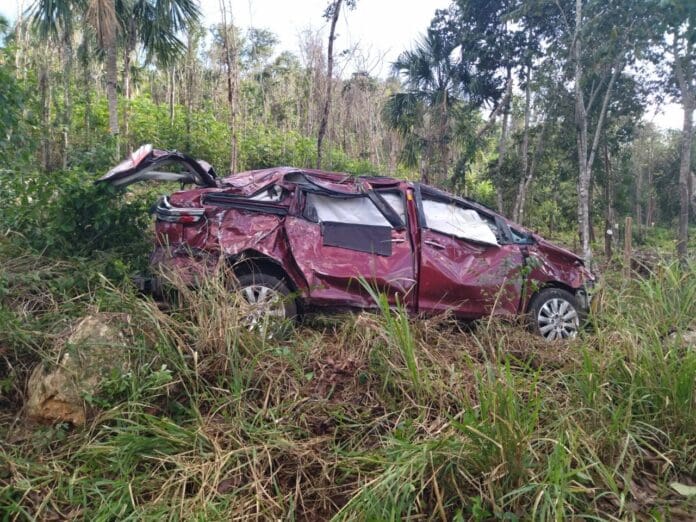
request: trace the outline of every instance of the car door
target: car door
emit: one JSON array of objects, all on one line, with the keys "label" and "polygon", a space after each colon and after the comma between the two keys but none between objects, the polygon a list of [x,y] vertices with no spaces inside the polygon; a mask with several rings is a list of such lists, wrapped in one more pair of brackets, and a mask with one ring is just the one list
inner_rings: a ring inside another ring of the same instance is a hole
[{"label": "car door", "polygon": [[[386,293],[392,303],[398,300],[410,307],[416,302],[412,290],[415,285],[413,249],[406,225],[402,217],[404,205],[403,194],[395,192],[397,196],[388,202],[374,192],[367,194],[339,194],[303,191],[300,197],[300,215],[287,217],[285,226],[289,244],[296,263],[302,272],[308,284],[310,303],[317,305],[322,305],[370,307],[376,305],[359,282],[363,277],[372,287]],[[393,209],[390,204],[400,204],[401,208]]]},{"label": "car door", "polygon": [[519,247],[505,242],[492,215],[487,215],[458,201],[430,195],[424,193],[418,202],[421,225],[418,300],[419,311],[438,312],[450,310],[460,317],[476,318],[494,313],[506,315],[518,313],[523,277],[524,258]]}]

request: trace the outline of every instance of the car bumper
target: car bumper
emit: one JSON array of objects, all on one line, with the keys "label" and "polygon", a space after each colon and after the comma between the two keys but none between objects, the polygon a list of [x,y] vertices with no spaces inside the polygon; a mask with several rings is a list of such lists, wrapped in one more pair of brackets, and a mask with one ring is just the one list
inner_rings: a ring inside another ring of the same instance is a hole
[{"label": "car bumper", "polygon": [[587,313],[590,309],[591,303],[595,286],[595,281],[587,281],[583,286],[576,291],[576,298],[580,307]]}]

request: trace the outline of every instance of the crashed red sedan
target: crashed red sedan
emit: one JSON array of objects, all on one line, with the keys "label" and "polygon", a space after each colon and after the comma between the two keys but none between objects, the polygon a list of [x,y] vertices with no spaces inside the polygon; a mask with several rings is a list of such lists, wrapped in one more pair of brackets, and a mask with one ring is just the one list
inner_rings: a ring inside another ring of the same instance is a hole
[{"label": "crashed red sedan", "polygon": [[589,292],[595,278],[577,255],[551,243],[480,204],[419,183],[385,177],[362,176],[287,167],[282,167],[243,172],[219,179],[209,164],[177,152],[157,150],[145,145],[97,181],[119,186],[145,180],[165,180],[197,185],[160,198],[156,206],[156,245],[151,257],[152,264],[176,272],[193,285],[222,259],[235,267],[239,292],[265,315],[288,319],[312,309],[369,308],[376,306],[361,282],[365,281],[415,314],[450,313],[469,320],[493,314],[508,316],[529,315],[533,330],[550,340],[576,336],[589,305]]}]

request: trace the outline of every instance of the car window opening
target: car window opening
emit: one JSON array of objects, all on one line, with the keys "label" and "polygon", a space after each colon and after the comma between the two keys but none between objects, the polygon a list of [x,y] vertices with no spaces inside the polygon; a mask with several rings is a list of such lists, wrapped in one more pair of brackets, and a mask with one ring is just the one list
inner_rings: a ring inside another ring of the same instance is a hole
[{"label": "car window opening", "polygon": [[391,232],[393,227],[367,195],[363,195],[352,197],[334,197],[313,193],[306,193],[306,201],[304,215],[306,219],[320,224],[322,237],[323,245],[384,256],[391,256],[392,252]]},{"label": "car window opening", "polygon": [[499,242],[496,236],[497,228],[494,223],[484,219],[476,210],[463,208],[454,204],[434,200],[424,199],[423,206],[427,227],[435,231],[450,235],[462,239],[498,246]]},{"label": "car window opening", "polygon": [[391,227],[390,223],[374,204],[367,196],[346,197],[333,197],[312,193],[306,193],[305,218],[318,223],[329,222],[382,227]]}]

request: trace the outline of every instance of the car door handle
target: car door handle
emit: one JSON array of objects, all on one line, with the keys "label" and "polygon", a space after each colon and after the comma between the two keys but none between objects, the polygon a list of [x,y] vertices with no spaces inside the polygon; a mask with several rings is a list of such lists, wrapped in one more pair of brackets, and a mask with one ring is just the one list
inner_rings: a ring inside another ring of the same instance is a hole
[{"label": "car door handle", "polygon": [[392,243],[403,243],[407,240],[404,238],[396,238],[389,241]]},{"label": "car door handle", "polygon": [[437,242],[430,240],[425,240],[424,243],[435,248],[439,249],[443,249],[447,248],[443,245]]}]

